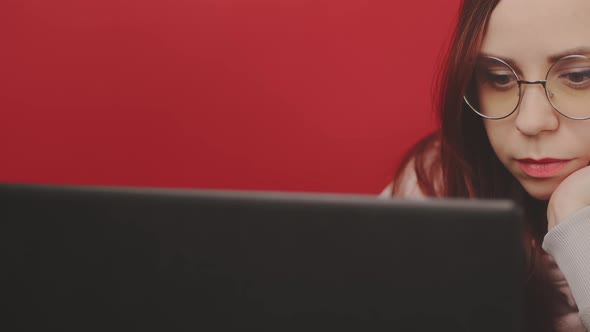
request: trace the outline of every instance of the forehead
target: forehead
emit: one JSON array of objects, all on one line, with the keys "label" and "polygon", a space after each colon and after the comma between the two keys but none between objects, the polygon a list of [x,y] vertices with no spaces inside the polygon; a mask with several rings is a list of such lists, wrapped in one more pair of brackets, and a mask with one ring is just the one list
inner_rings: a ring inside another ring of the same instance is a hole
[{"label": "forehead", "polygon": [[548,63],[547,58],[552,55],[560,53],[566,50],[584,47],[590,48],[590,0],[501,0],[491,15],[482,44],[480,52],[503,58],[512,58],[525,71],[527,66],[537,66]]}]

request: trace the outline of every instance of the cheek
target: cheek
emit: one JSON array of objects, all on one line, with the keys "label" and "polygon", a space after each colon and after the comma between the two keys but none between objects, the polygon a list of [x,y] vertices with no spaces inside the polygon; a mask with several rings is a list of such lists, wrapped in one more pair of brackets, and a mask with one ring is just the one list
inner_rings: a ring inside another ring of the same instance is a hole
[{"label": "cheek", "polygon": [[579,136],[579,140],[578,140],[582,145],[584,148],[585,152],[587,156],[590,156],[590,120],[585,120],[584,126],[579,126],[581,127],[579,131],[580,135]]},{"label": "cheek", "polygon": [[562,129],[564,132],[564,136],[562,142],[563,148],[580,158],[586,159],[590,160],[590,120],[578,121],[573,120],[562,124]]},{"label": "cheek", "polygon": [[495,153],[500,160],[504,162],[507,157],[508,149],[510,141],[510,128],[503,123],[499,122],[500,121],[485,120],[484,125],[488,139]]}]

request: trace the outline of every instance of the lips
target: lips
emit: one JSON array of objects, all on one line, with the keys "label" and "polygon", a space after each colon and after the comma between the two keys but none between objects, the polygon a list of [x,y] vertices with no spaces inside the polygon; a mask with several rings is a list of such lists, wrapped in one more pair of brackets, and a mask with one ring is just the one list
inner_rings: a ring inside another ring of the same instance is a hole
[{"label": "lips", "polygon": [[534,159],[526,158],[517,160],[519,167],[528,175],[535,178],[547,178],[552,177],[558,174],[571,160],[563,159],[546,158],[540,159]]}]

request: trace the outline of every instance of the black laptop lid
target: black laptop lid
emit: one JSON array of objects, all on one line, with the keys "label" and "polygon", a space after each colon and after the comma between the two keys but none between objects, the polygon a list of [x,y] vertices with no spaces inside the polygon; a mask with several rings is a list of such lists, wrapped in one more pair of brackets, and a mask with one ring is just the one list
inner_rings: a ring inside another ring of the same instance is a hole
[{"label": "black laptop lid", "polygon": [[23,330],[57,329],[61,331],[116,330],[206,331],[225,330],[306,331],[310,330],[381,331],[517,331],[520,325],[523,265],[520,212],[511,202],[444,200],[418,201],[388,200],[357,196],[138,189],[12,185],[0,185],[0,216],[4,248],[4,271],[8,271],[11,307],[8,313]]}]

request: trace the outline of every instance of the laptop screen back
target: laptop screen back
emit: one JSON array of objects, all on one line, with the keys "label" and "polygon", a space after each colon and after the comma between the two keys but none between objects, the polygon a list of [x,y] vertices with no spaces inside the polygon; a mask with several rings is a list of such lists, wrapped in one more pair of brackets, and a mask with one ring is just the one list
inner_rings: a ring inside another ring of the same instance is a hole
[{"label": "laptop screen back", "polygon": [[0,185],[0,199],[5,269],[9,273],[11,293],[9,314],[24,330],[57,329],[62,331],[103,330],[231,331],[254,330],[291,331],[317,330],[374,331],[518,331],[521,324],[523,265],[520,211],[510,202],[443,200],[422,201],[382,200],[371,197],[334,195],[73,187]]}]

